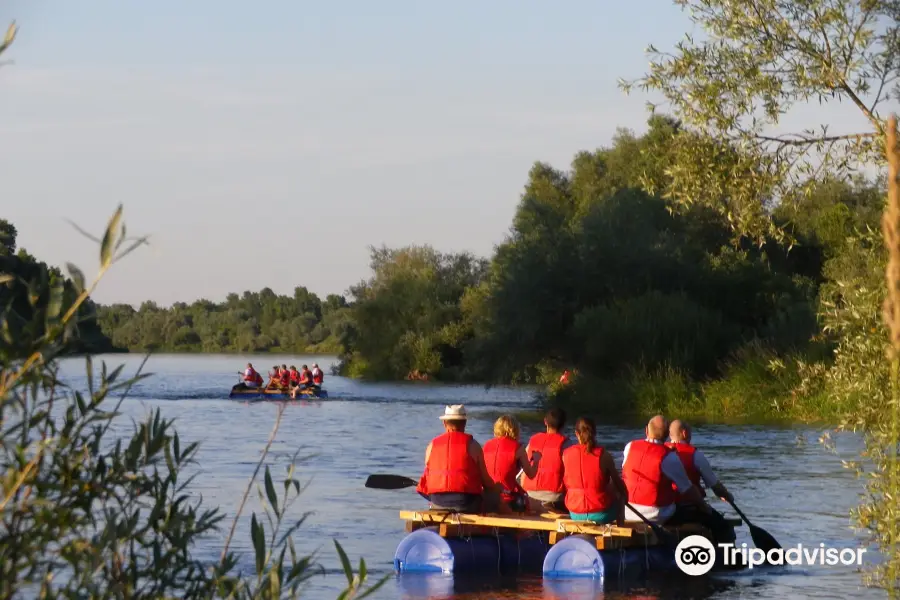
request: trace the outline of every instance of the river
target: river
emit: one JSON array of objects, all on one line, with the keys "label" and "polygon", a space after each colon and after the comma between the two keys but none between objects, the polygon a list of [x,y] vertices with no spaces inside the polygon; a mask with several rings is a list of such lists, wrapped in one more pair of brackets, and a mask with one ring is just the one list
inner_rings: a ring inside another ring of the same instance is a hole
[{"label": "river", "polygon": [[[527,389],[411,383],[366,383],[327,375],[328,400],[288,404],[268,461],[278,484],[288,457],[298,450],[319,455],[296,466],[299,478],[310,483],[292,510],[294,518],[313,511],[294,539],[299,552],[320,549],[326,575],[312,579],[305,597],[326,600],[335,598],[345,582],[331,540],[338,539],[354,564],[363,556],[374,579],[392,572],[393,551],[405,534],[397,511],[428,506],[412,489],[393,491],[368,490],[362,485],[370,473],[396,473],[416,478],[421,474],[424,448],[442,430],[438,418],[446,404],[465,403],[471,415],[468,431],[483,443],[490,439],[493,419],[500,413],[524,410],[535,404]],[[837,455],[826,452],[817,440],[822,430],[801,427],[699,426],[694,427],[694,443],[703,449],[747,516],[774,535],[785,548],[792,545],[857,547],[847,514],[860,494],[861,484],[839,461],[855,457],[859,441],[849,435],[838,438]],[[146,369],[155,375],[139,383],[125,402],[115,430],[125,432],[131,427],[131,418],[139,418],[157,406],[175,422],[183,444],[198,440],[200,471],[192,490],[232,517],[276,418],[277,402],[244,403],[227,399],[227,393],[249,358],[261,373],[275,364],[319,364],[327,374],[334,359],[319,357],[188,355],[158,355],[151,358]],[[637,599],[658,598],[884,598],[884,592],[862,588],[856,566],[818,566],[756,569],[738,574],[607,584],[604,591],[596,582],[543,583],[540,577],[510,579],[433,576],[394,576],[373,598],[438,598],[480,600],[499,598]],[[613,451],[620,466],[624,443],[642,436],[642,426],[604,425],[604,415],[597,415],[599,443]],[[249,514],[261,508],[254,490],[231,548],[244,554],[243,564],[252,565]],[[63,378],[77,385],[84,383],[84,360],[68,358],[63,364]],[[97,368],[102,358],[110,365],[126,364],[125,374],[134,373],[142,357],[134,355],[94,357]],[[205,540],[198,550],[201,556],[217,559],[225,534]],[[536,431],[536,424],[523,423],[523,440]],[[745,527],[738,529],[738,542],[752,543]],[[734,513],[717,499],[713,506],[729,515]]]}]

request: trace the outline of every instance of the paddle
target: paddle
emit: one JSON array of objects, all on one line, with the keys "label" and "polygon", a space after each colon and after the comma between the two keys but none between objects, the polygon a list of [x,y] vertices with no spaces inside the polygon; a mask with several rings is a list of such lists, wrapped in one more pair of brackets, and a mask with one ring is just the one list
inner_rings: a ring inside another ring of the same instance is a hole
[{"label": "paddle", "polygon": [[675,537],[660,526],[650,521],[627,502],[626,501],[625,506],[638,516],[641,520],[653,530],[658,540],[666,545],[673,547],[676,547],[678,542]]},{"label": "paddle", "polygon": [[767,553],[771,550],[776,549],[782,549],[781,545],[776,541],[774,537],[765,530],[759,527],[753,525],[740,509],[735,504],[732,500],[726,500],[743,520],[747,524],[750,531],[751,537],[755,545]]},{"label": "paddle", "polygon": [[365,487],[369,488],[387,490],[402,489],[418,485],[418,481],[404,476],[387,474],[372,474],[367,479],[365,483]]}]

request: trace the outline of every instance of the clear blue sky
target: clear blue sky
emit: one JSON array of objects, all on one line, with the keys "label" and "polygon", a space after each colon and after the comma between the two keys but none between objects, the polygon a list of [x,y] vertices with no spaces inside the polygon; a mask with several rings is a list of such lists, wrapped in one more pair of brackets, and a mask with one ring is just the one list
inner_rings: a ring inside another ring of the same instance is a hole
[{"label": "clear blue sky", "polygon": [[319,294],[340,293],[369,274],[367,245],[429,243],[441,250],[468,250],[487,256],[507,232],[530,165],[540,159],[565,169],[575,152],[608,144],[617,126],[644,129],[646,97],[626,97],[616,88],[617,77],[639,77],[648,65],[644,50],[648,43],[667,49],[692,28],[687,18],[668,0],[631,0],[627,2],[503,0],[454,2],[396,1],[289,2],[64,0],[41,1],[5,1],[0,19],[18,19],[21,34],[5,57],[16,64],[0,69],[0,170],[3,192],[0,214],[19,228],[19,245],[49,263],[75,262],[90,276],[97,264],[97,249],[65,222],[66,217],[99,234],[118,202],[123,202],[129,231],[151,234],[153,243],[116,266],[94,297],[101,302],[222,300],[227,293],[266,287],[285,294],[300,284]]}]

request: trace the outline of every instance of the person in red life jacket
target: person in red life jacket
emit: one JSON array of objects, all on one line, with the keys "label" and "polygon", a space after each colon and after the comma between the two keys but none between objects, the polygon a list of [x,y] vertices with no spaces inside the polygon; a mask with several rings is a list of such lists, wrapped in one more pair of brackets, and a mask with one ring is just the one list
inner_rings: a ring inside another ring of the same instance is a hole
[{"label": "person in red life jacket", "polygon": [[259,388],[263,383],[263,377],[256,371],[251,363],[248,363],[242,377],[242,385],[246,388]]},{"label": "person in red life jacket", "polygon": [[281,389],[285,390],[289,390],[290,380],[290,372],[286,364],[283,364],[279,370],[278,379],[278,384]]},{"label": "person in red life jacket", "polygon": [[304,390],[313,387],[311,372],[306,365],[302,365],[296,384],[292,385],[291,392],[292,398],[296,398],[297,394]]},{"label": "person in red life jacket", "polygon": [[311,374],[312,380],[312,384],[317,388],[322,386],[324,379],[324,374],[317,364],[313,363]]},{"label": "person in red life jacket", "polygon": [[691,429],[687,423],[676,419],[669,424],[669,441],[666,446],[675,450],[685,469],[689,479],[700,491],[701,495],[705,495],[704,484],[706,488],[711,490],[724,501],[733,502],[733,497],[724,485],[718,479],[704,453],[691,444]]},{"label": "person in red life jacket", "polygon": [[596,443],[596,426],[592,419],[580,416],[575,425],[575,434],[579,444],[568,447],[563,453],[562,460],[564,466],[565,504],[572,520],[589,521],[604,524],[623,521],[624,513],[624,503],[628,501],[628,491],[619,474],[612,455]]},{"label": "person in red life jacket", "polygon": [[500,512],[524,512],[527,506],[525,493],[517,480],[517,475],[521,470],[526,476],[535,477],[540,459],[540,453],[535,451],[529,459],[524,447],[519,442],[520,429],[516,420],[508,415],[503,415],[494,422],[493,432],[495,437],[486,443],[483,450],[485,464],[492,480],[502,486],[501,497],[503,501]]},{"label": "person in red life jacket", "polygon": [[465,513],[495,512],[499,510],[501,486],[495,483],[488,472],[485,464],[483,450],[470,434],[465,433],[467,418],[465,407],[460,404],[445,407],[445,413],[440,418],[444,425],[445,433],[433,439],[426,448],[424,472],[417,486],[417,492],[429,501],[433,508],[447,509]]},{"label": "person in red life jacket", "polygon": [[289,386],[294,387],[298,385],[301,377],[300,373],[293,364],[289,369]]},{"label": "person in red life jacket", "polygon": [[566,414],[562,408],[554,407],[547,411],[544,418],[545,431],[532,435],[526,447],[526,453],[529,461],[534,453],[540,453],[541,460],[535,477],[522,476],[521,485],[527,494],[529,503],[529,510],[536,512],[551,510],[565,511],[562,456],[564,450],[574,443],[561,432],[565,424]]},{"label": "person in red life jacket", "polygon": [[273,388],[277,388],[279,384],[280,376],[280,370],[278,366],[274,365],[272,370],[269,374],[269,380],[266,385],[266,389]]},{"label": "person in red life jacket", "polygon": [[[733,496],[717,478],[704,454],[691,444],[691,429],[687,423],[676,419],[672,421],[669,427],[670,442],[666,443],[667,447],[674,450],[684,467],[689,480],[699,491],[701,495],[705,495],[702,485],[703,483],[725,502],[733,502]],[[696,504],[683,502],[680,494],[676,499],[676,512],[668,522],[670,524],[697,522],[712,530],[717,539],[717,543],[734,543],[734,529],[727,524],[723,515],[711,507],[699,511]]]},{"label": "person in red life jacket", "polygon": [[[623,479],[627,487],[630,505],[647,519],[660,524],[665,522],[676,513],[676,500],[680,499],[683,504],[694,504],[701,510],[708,510],[699,489],[691,483],[684,468],[675,451],[668,448],[664,444],[668,431],[666,420],[660,414],[650,420],[645,430],[646,439],[629,442],[625,447],[623,461]],[[641,518],[626,508],[626,520],[637,521]]]}]

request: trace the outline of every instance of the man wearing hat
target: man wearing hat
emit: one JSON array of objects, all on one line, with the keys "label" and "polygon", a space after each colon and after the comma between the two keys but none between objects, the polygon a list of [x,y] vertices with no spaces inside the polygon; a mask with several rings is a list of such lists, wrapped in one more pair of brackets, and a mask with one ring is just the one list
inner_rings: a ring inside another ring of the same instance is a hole
[{"label": "man wearing hat", "polygon": [[431,502],[432,508],[449,509],[467,513],[496,512],[499,508],[501,487],[490,476],[485,465],[482,447],[470,434],[465,433],[467,418],[465,407],[461,405],[446,406],[444,414],[440,418],[444,425],[445,433],[433,439],[425,450],[425,469],[416,490]]}]

